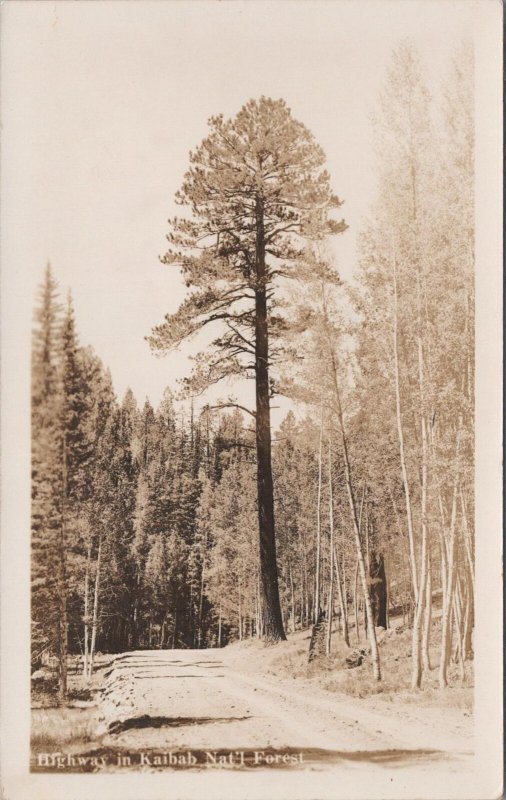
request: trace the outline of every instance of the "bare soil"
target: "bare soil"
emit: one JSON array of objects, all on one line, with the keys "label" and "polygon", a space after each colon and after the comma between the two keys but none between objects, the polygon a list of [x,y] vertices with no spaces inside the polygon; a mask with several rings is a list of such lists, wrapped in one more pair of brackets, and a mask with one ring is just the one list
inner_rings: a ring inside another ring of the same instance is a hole
[{"label": "bare soil", "polygon": [[[60,768],[69,771],[115,771],[129,767],[144,771],[222,768],[247,770],[268,768],[333,770],[337,768],[404,771],[446,781],[452,775],[461,781],[472,771],[473,733],[469,688],[457,689],[458,701],[454,708],[448,702],[448,693],[400,691],[397,695],[391,685],[388,691],[357,696],[339,690],[339,680],[326,689],[333,676],[359,672],[338,667],[338,652],[325,668],[312,667],[312,674],[304,668],[307,658],[307,632],[293,635],[288,642],[271,647],[250,641],[215,650],[193,650],[139,651],[108,658],[95,674],[96,696],[84,709],[49,710],[53,713],[73,713],[86,722],[83,736],[51,742],[35,731],[32,746],[32,769],[39,771],[55,770],[56,764],[39,759],[40,753],[61,752],[67,760]],[[82,756],[75,764],[70,756]]]}]

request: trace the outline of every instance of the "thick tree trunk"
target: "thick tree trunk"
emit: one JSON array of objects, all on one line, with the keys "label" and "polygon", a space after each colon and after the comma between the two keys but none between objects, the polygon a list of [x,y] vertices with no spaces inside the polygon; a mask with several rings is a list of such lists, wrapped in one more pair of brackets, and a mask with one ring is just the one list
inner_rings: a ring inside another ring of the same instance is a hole
[{"label": "thick tree trunk", "polygon": [[268,327],[267,314],[267,273],[265,259],[264,211],[262,198],[258,196],[256,202],[256,276],[255,299],[255,350],[256,420],[257,482],[261,577],[262,581],[265,636],[268,641],[273,642],[286,639],[283,624],[279,593],[276,550],[271,449],[269,363]]},{"label": "thick tree trunk", "polygon": [[373,554],[369,568],[369,574],[371,582],[371,601],[373,612],[374,623],[376,627],[380,627],[387,628],[387,585],[383,555],[377,555],[373,550]]}]

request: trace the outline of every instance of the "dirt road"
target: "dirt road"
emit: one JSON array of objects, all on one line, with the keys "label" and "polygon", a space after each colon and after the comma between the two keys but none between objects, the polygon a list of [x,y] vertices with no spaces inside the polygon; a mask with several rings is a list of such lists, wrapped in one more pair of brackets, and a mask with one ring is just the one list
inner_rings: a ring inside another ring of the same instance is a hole
[{"label": "dirt road", "polygon": [[[433,779],[438,773],[462,776],[472,768],[472,723],[457,710],[420,709],[366,699],[357,699],[331,693],[300,681],[266,677],[242,671],[226,649],[201,651],[182,650],[133,652],[116,657],[106,672],[104,687],[99,699],[100,730],[104,735],[103,744],[120,752],[143,754],[137,764],[147,770],[174,767],[207,767],[212,766],[335,769],[337,765],[354,770],[413,770]],[[189,761],[189,750],[197,763]]]}]

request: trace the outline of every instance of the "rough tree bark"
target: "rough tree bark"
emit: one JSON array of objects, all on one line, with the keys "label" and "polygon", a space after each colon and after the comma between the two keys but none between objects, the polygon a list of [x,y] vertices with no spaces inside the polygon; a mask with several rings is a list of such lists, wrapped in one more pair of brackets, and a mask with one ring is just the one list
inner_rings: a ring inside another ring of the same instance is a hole
[{"label": "rough tree bark", "polygon": [[387,628],[387,583],[383,555],[373,552],[369,568],[369,574],[371,581],[371,600],[374,624],[377,627]]},{"label": "rough tree bark", "polygon": [[264,625],[265,637],[268,641],[273,642],[286,639],[283,624],[279,593],[275,533],[273,487],[271,448],[268,323],[267,318],[267,274],[265,258],[264,208],[262,198],[257,196],[255,209],[256,233],[255,341],[256,433],[258,509],[261,576],[264,599]]}]

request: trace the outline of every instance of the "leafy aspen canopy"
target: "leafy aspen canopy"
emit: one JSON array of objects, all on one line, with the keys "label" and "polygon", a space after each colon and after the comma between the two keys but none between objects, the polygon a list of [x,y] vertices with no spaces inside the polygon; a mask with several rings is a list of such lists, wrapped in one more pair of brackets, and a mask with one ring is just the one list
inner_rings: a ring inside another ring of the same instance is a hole
[{"label": "leafy aspen canopy", "polygon": [[[190,383],[193,391],[199,392],[227,376],[240,374],[252,367],[255,292],[264,288],[267,294],[270,338],[278,339],[287,324],[282,311],[284,304],[279,288],[283,279],[292,278],[304,279],[304,259],[308,243],[346,230],[345,222],[332,219],[329,212],[340,207],[341,202],[331,189],[329,173],[324,169],[325,154],[307,128],[295,119],[284,101],[262,97],[246,104],[234,119],[226,120],[220,115],[209,119],[210,134],[190,156],[190,165],[175,201],[191,211],[189,218],[175,218],[170,221],[169,248],[161,260],[165,264],[178,266],[190,292],[176,313],[166,316],[165,321],[154,329],[149,341],[153,351],[162,354],[174,348],[212,322],[221,322],[219,334],[208,351],[197,356],[195,369]],[[265,244],[266,276],[259,281],[256,267],[259,229]],[[281,348],[271,347],[271,362],[281,355]]]}]

